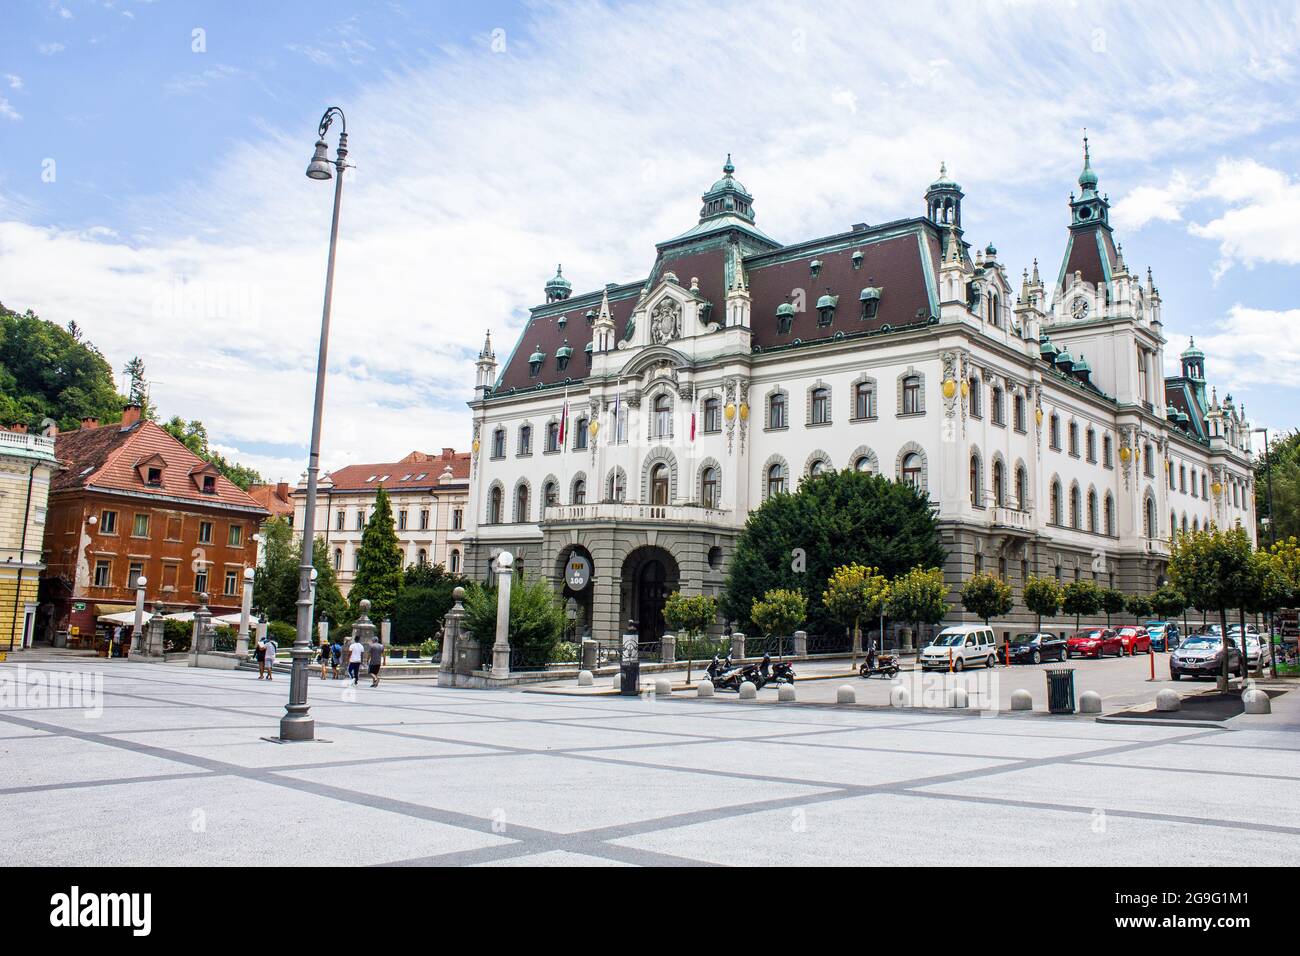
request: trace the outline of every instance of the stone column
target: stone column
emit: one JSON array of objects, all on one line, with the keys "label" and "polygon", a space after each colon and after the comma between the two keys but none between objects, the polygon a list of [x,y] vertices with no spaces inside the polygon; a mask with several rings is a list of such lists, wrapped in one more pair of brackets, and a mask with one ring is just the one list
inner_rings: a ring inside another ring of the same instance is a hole
[{"label": "stone column", "polygon": [[802,630],[796,630],[793,635],[793,646],[792,650],[793,656],[801,657],[807,655],[807,632]]},{"label": "stone column", "polygon": [[363,646],[367,646],[373,638],[375,631],[375,626],[368,617],[371,604],[369,600],[364,599],[359,603],[360,615],[352,628],[352,635],[353,639],[360,642]]},{"label": "stone column", "polygon": [[391,628],[391,623],[390,619],[386,618],[382,620],[380,627],[380,634],[381,642],[386,646],[390,644]]},{"label": "stone column", "polygon": [[243,575],[244,579],[240,622],[235,651],[236,657],[242,660],[248,656],[248,643],[255,571],[251,568],[246,568]]},{"label": "stone column", "polygon": [[190,666],[197,666],[198,655],[208,653],[212,647],[211,613],[208,607],[209,595],[204,592],[199,595],[199,606],[194,613],[194,617],[191,636]]},{"label": "stone column", "polygon": [[146,579],[143,575],[138,575],[136,582],[136,598],[131,647],[129,657],[142,657],[146,655],[144,632],[144,606]]},{"label": "stone column", "polygon": [[676,639],[675,635],[666,632],[661,639],[661,663],[673,663],[676,661],[675,652],[675,647]]},{"label": "stone column", "polygon": [[734,659],[742,659],[745,655],[745,636],[743,632],[733,632],[731,639],[731,654]]},{"label": "stone column", "polygon": [[142,643],[148,656],[163,659],[165,652],[164,638],[165,626],[164,615],[166,610],[163,604],[155,603],[153,610],[153,615],[149,623],[145,628],[146,638]]},{"label": "stone column", "polygon": [[441,653],[438,680],[440,686],[455,686],[456,658],[462,641],[470,639],[463,633],[463,624],[464,610],[463,606],[464,588],[458,586],[453,591],[453,605],[444,618],[441,639]]},{"label": "stone column", "polygon": [[493,678],[505,679],[509,677],[510,671],[509,618],[510,595],[513,578],[513,555],[507,551],[502,551],[497,557],[498,605],[497,609],[495,639],[493,646],[492,661],[490,673]]}]

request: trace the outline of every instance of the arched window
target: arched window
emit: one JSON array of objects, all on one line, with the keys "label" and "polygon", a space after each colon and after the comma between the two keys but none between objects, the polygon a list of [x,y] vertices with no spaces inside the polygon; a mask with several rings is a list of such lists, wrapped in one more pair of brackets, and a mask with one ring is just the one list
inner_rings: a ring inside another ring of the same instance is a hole
[{"label": "arched window", "polygon": [[453,549],[450,554],[450,571],[453,573],[459,573],[461,564],[461,555],[459,550]]},{"label": "arched window", "polygon": [[1144,537],[1149,539],[1155,536],[1157,528],[1157,520],[1154,499],[1149,496],[1145,499],[1144,508]]},{"label": "arched window", "polygon": [[1078,457],[1080,453],[1079,440],[1079,430],[1077,422],[1071,421],[1068,425],[1069,454]]},{"label": "arched window", "polygon": [[654,505],[667,505],[669,501],[669,467],[664,463],[660,462],[652,467],[650,478],[650,503]]},{"label": "arched window", "polygon": [[768,399],[768,428],[777,429],[787,427],[786,400],[785,394],[781,392],[775,392]]},{"label": "arched window", "polygon": [[543,487],[543,507],[548,508],[559,504],[558,493],[558,484],[554,481],[547,481]]},{"label": "arched window", "polygon": [[1020,511],[1028,511],[1027,482],[1027,473],[1025,467],[1021,466],[1016,468],[1015,485],[1015,490],[1016,506]]},{"label": "arched window", "polygon": [[829,388],[820,387],[812,389],[810,396],[810,412],[809,423],[815,425],[830,423],[830,406],[831,400]]},{"label": "arched window", "polygon": [[1178,530],[1178,525],[1176,513],[1172,511],[1170,513],[1170,540],[1174,537]]},{"label": "arched window", "polygon": [[1105,497],[1104,508],[1105,534],[1115,536],[1115,522],[1114,501],[1112,495],[1108,492]]},{"label": "arched window", "polygon": [[902,414],[918,414],[923,412],[921,378],[917,375],[908,375],[903,378],[901,385],[902,399],[901,403],[902,409]]},{"label": "arched window", "polygon": [[828,466],[826,459],[818,457],[812,460],[808,467],[808,475],[815,476],[822,474],[827,470]]},{"label": "arched window", "polygon": [[1062,519],[1062,490],[1059,480],[1053,480],[1050,489],[1050,523],[1059,526],[1063,524]]},{"label": "arched window", "polygon": [[992,475],[994,502],[995,506],[1001,508],[1006,506],[1004,465],[1001,459],[995,459],[993,464]]},{"label": "arched window", "polygon": [[857,457],[854,463],[854,469],[860,472],[874,473],[874,469],[872,460],[870,456],[865,454]]},{"label": "arched window", "polygon": [[503,520],[503,489],[498,485],[494,485],[489,492],[489,501],[487,521],[490,524],[500,524]]},{"label": "arched window", "polygon": [[1094,428],[1089,426],[1086,432],[1086,457],[1089,462],[1096,462],[1096,433]]},{"label": "arched window", "polygon": [[527,484],[521,483],[517,487],[515,493],[515,508],[514,521],[517,523],[527,522],[529,519],[529,490]]},{"label": "arched window", "polygon": [[1076,529],[1081,529],[1081,495],[1080,490],[1077,484],[1072,484],[1070,491],[1069,507],[1070,509],[1070,527]]},{"label": "arched window", "polygon": [[670,396],[665,393],[655,397],[653,405],[654,423],[654,436],[659,437],[671,437],[671,424],[672,403]]},{"label": "arched window", "polygon": [[971,454],[969,461],[969,491],[971,504],[975,507],[983,507],[983,491],[981,485],[981,462],[978,454]]},{"label": "arched window", "polygon": [[781,463],[774,463],[768,467],[766,475],[766,488],[767,498],[775,495],[785,493],[787,489],[787,473],[786,466]]},{"label": "arched window", "polygon": [[427,550],[422,548],[417,551],[417,565],[422,567],[427,564]]},{"label": "arched window", "polygon": [[1051,448],[1058,451],[1061,449],[1060,438],[1060,419],[1058,414],[1054,412],[1050,415],[1049,424],[1049,444]]},{"label": "arched window", "polygon": [[1110,435],[1104,435],[1102,442],[1102,449],[1103,465],[1106,467],[1112,467],[1112,441]]},{"label": "arched window", "polygon": [[586,486],[585,479],[579,478],[574,481],[572,491],[572,502],[576,505],[585,504],[586,492]]},{"label": "arched window", "polygon": [[716,468],[709,466],[704,469],[701,480],[701,505],[706,508],[715,509],[719,507],[720,495],[718,472]]},{"label": "arched window", "polygon": [[923,463],[920,455],[914,452],[910,452],[901,461],[901,473],[903,482],[918,490],[923,490]]},{"label": "arched window", "polygon": [[720,432],[722,427],[721,410],[721,403],[719,398],[715,397],[705,398],[703,405],[703,423],[702,432],[707,433]]},{"label": "arched window", "polygon": [[1096,490],[1089,489],[1087,500],[1087,530],[1092,533],[1098,532],[1098,504]]},{"label": "arched window", "polygon": [[588,437],[590,429],[590,423],[588,418],[584,417],[580,417],[575,421],[574,450],[586,450],[588,447]]},{"label": "arched window", "polygon": [[875,383],[871,381],[864,381],[856,384],[854,388],[854,419],[868,419],[876,417]]},{"label": "arched window", "polygon": [[334,552],[334,570],[337,572],[341,570],[343,561],[343,554],[342,550],[336,548]]},{"label": "arched window", "polygon": [[626,496],[626,476],[622,470],[616,468],[610,475],[607,487],[608,496],[611,501],[618,502],[624,501]]}]

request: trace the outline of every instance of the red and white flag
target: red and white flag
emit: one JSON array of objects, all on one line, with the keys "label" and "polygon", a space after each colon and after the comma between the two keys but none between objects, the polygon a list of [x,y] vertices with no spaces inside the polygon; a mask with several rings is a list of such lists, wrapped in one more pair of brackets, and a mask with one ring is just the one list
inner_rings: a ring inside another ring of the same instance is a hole
[{"label": "red and white flag", "polygon": [[569,414],[569,404],[566,397],[563,407],[561,419],[559,425],[559,430],[558,441],[562,449],[566,438],[567,430],[567,422]]},{"label": "red and white flag", "polygon": [[696,413],[692,410],[690,424],[690,441],[694,442],[696,430]]}]

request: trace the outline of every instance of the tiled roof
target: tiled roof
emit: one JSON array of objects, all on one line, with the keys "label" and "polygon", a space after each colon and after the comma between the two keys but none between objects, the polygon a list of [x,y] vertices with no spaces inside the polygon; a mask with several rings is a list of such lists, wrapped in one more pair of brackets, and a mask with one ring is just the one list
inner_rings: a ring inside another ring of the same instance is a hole
[{"label": "tiled roof", "polygon": [[1188,415],[1190,433],[1195,437],[1204,439],[1207,433],[1204,416],[1204,411],[1200,408],[1195,389],[1190,380],[1182,377],[1166,378],[1165,387],[1166,404]]},{"label": "tiled roof", "polygon": [[[469,452],[459,452],[445,447],[440,454],[435,455],[414,451],[396,462],[348,465],[328,474],[334,492],[376,490],[381,483],[388,492],[412,490],[437,489],[447,468],[451,468],[451,477],[457,483],[468,481],[470,466]],[[294,493],[304,493],[301,488]]]},{"label": "tiled roof", "polygon": [[290,497],[290,490],[286,482],[277,484],[252,485],[246,490],[249,496],[273,516],[287,516],[293,514],[294,507]]},{"label": "tiled roof", "polygon": [[[51,494],[94,486],[97,490],[122,491],[164,496],[209,506],[228,506],[255,511],[265,510],[244,491],[224,477],[217,474],[214,493],[204,493],[190,476],[209,465],[154,422],[145,420],[123,428],[115,424],[91,427],[60,433],[56,439],[55,454],[63,468],[52,480]],[[147,485],[136,469],[137,464],[156,456],[163,462],[161,484],[156,486]]]},{"label": "tiled roof", "polygon": [[1109,230],[1099,225],[1088,228],[1071,230],[1059,280],[1062,286],[1067,286],[1074,272],[1080,272],[1082,280],[1096,286],[1105,282],[1115,269],[1117,260],[1113,240]]},{"label": "tiled roof", "polygon": [[[599,312],[603,289],[565,300],[558,310],[554,307],[537,309],[522,333],[512,354],[507,360],[497,383],[497,391],[506,391],[512,388],[527,389],[540,384],[557,384],[568,378],[578,381],[588,375],[585,348],[593,339],[594,329],[585,317],[588,310]],[[610,289],[610,309],[615,323],[616,339],[621,339],[638,297],[642,282]],[[566,341],[574,353],[565,373],[558,372],[554,354]],[[529,373],[529,356],[537,349],[546,357],[541,375],[532,378]]]}]

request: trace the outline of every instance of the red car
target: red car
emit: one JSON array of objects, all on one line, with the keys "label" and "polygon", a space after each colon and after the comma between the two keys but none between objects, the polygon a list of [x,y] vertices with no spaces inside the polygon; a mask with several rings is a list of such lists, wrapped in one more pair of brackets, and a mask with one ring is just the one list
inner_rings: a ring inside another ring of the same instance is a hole
[{"label": "red car", "polygon": [[1150,634],[1144,626],[1125,626],[1118,629],[1118,635],[1124,652],[1131,656],[1141,652],[1149,654],[1152,652]]},{"label": "red car", "polygon": [[1067,639],[1066,658],[1083,657],[1094,657],[1099,659],[1109,654],[1122,655],[1124,650],[1122,643],[1115,631],[1107,628],[1091,628],[1076,632]]}]

